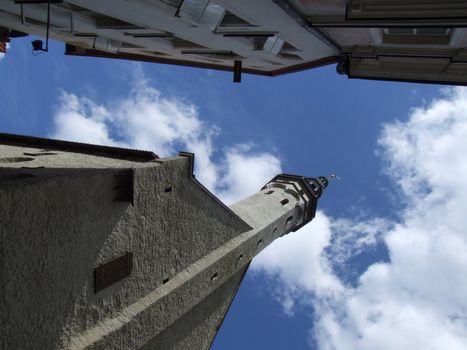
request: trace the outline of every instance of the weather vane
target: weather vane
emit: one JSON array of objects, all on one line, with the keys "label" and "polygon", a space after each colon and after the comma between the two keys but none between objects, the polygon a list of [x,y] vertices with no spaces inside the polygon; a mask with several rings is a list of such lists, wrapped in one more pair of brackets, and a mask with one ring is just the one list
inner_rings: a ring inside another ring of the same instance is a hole
[{"label": "weather vane", "polygon": [[334,180],[339,180],[340,182],[341,178],[335,174],[330,174],[328,178],[328,180],[332,180],[336,179]]}]

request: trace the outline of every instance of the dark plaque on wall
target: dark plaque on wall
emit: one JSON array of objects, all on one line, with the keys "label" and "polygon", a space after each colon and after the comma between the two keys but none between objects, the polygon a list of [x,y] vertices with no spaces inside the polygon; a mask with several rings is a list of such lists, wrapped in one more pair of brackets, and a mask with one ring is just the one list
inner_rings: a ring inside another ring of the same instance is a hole
[{"label": "dark plaque on wall", "polygon": [[133,267],[133,255],[131,252],[127,252],[127,253],[121,256],[116,258],[109,262],[100,265],[94,269],[94,290],[96,293],[101,290],[105,288],[122,280],[130,275]]}]

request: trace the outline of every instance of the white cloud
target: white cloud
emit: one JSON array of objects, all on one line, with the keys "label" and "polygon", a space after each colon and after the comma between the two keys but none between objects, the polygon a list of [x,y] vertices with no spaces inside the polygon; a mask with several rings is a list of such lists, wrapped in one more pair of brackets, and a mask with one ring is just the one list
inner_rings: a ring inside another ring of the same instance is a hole
[{"label": "white cloud", "polygon": [[369,249],[371,249],[381,242],[384,235],[391,227],[391,223],[383,218],[375,218],[356,220],[358,219],[340,218],[330,220],[330,228],[332,232],[332,242],[329,248],[328,256],[332,256],[333,263],[345,264],[349,259]]},{"label": "white cloud", "polygon": [[[138,81],[126,97],[107,105],[99,104],[87,98],[62,91],[54,116],[54,128],[50,136],[56,138],[91,143],[111,145],[151,150],[163,157],[177,154],[179,150],[194,152],[196,157],[195,172],[198,179],[208,188],[217,194],[228,204],[247,196],[256,192],[271,178],[281,172],[281,161],[272,154],[256,151],[254,144],[237,144],[219,151],[214,147],[214,139],[221,132],[218,128],[201,120],[196,107],[182,99],[165,97],[157,90],[149,85],[142,75],[142,71],[136,70]],[[215,162],[216,155],[219,160]]]},{"label": "white cloud", "polygon": [[[400,220],[394,225],[379,217],[366,220],[333,219],[320,212],[312,223],[300,230],[276,241],[257,258],[252,266],[255,272],[265,272],[276,285],[275,294],[281,301],[286,312],[292,314],[297,304],[312,305],[315,317],[312,335],[320,349],[462,349],[467,349],[467,236],[467,152],[467,89],[450,89],[445,96],[426,107],[412,110],[409,120],[386,125],[380,139],[381,156],[386,162],[386,173],[394,180],[401,197]],[[66,139],[150,149],[163,156],[174,154],[181,149],[196,152],[197,178],[227,201],[231,202],[257,191],[270,178],[281,171],[281,161],[269,153],[259,152],[250,144],[234,145],[221,150],[216,149],[214,141],[220,130],[202,121],[196,108],[183,100],[166,97],[143,80],[125,98],[110,105],[103,105],[64,91],[55,114],[55,128],[51,136]],[[360,277],[356,287],[350,286],[336,276],[332,269],[333,263],[341,263],[382,241],[387,245],[391,262],[371,265]]]},{"label": "white cloud", "polygon": [[[343,349],[467,349],[467,216],[465,212],[467,206],[467,90],[461,87],[443,91],[445,95],[428,106],[412,110],[408,121],[391,123],[384,127],[380,140],[381,155],[386,162],[386,172],[394,181],[401,197],[400,222],[391,227],[382,219],[371,219],[365,223],[350,220],[324,221],[322,227],[311,232],[308,238],[288,250],[278,246],[266,251],[264,255],[280,254],[271,259],[261,256],[255,268],[275,274],[279,279],[278,290],[282,293],[284,308],[289,308],[297,298],[305,299],[313,304],[315,318],[312,335],[320,349],[338,350]],[[358,253],[382,238],[389,251],[390,261],[371,265],[360,277],[356,287],[346,286],[339,287],[339,281],[333,282],[333,273],[329,268],[332,259],[347,259],[348,255],[338,246],[350,249],[350,254]],[[331,241],[337,245],[335,256],[324,251]],[[352,234],[333,241],[331,236],[346,230]],[[347,245],[348,237],[356,237],[357,246]],[[290,242],[301,239],[290,234]]]},{"label": "white cloud", "polygon": [[325,248],[329,245],[331,237],[331,223],[329,218],[321,212],[317,212],[315,219],[310,223],[299,230],[274,241],[271,245],[255,258],[252,267],[253,271],[260,271],[265,273],[271,278],[279,278],[280,282],[274,292],[281,302],[285,312],[291,315],[294,311],[295,301],[307,303],[306,293],[311,293],[317,297],[334,297],[343,291],[344,287],[334,275],[328,261],[322,253]]},{"label": "white cloud", "polygon": [[108,127],[106,120],[109,116],[109,112],[106,108],[97,105],[89,99],[83,98],[79,98],[75,95],[62,92],[60,98],[60,103],[57,109],[54,117],[55,129],[51,136],[55,138],[96,144],[115,145],[120,144],[110,138]]},{"label": "white cloud", "polygon": [[221,189],[220,194],[226,203],[232,203],[256,192],[264,186],[267,181],[271,180],[273,176],[281,173],[281,163],[279,159],[270,153],[264,152],[254,152],[254,146],[250,144],[240,144],[230,148],[226,152],[224,160],[221,166],[224,176],[220,180],[219,185]]}]

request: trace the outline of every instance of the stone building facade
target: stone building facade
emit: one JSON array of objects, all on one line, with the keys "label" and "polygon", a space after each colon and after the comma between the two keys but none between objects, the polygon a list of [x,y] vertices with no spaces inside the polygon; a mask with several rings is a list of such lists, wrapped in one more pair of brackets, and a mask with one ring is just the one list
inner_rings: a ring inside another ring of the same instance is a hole
[{"label": "stone building facade", "polygon": [[[395,80],[467,85],[467,3],[463,0],[200,0],[2,0],[0,4],[0,41],[4,42],[19,36],[30,34],[46,37],[66,43],[66,54],[71,55],[125,59],[234,71],[234,81],[240,81],[242,72],[270,76],[274,76],[335,63],[338,73],[354,78]],[[36,39],[33,43],[35,50],[47,50],[48,44]]]},{"label": "stone building facade", "polygon": [[228,207],[199,183],[193,175],[194,154],[182,153],[177,157],[161,159],[151,152],[124,149],[5,134],[0,134],[0,241],[1,253],[0,326],[1,332],[0,349],[209,349],[253,257],[274,240],[297,229],[314,218],[318,198],[327,184],[326,178],[310,178],[283,174],[274,178],[259,192]]}]

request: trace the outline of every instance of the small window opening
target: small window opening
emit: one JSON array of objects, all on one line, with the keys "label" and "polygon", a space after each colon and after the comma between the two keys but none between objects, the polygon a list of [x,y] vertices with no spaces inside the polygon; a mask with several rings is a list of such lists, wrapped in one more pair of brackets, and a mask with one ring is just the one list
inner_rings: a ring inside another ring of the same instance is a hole
[{"label": "small window opening", "polygon": [[273,231],[274,234],[277,230],[277,227],[275,227]]},{"label": "small window opening", "polygon": [[27,157],[7,157],[5,158],[0,158],[0,163],[13,163],[22,162],[33,161],[34,159],[35,158]]},{"label": "small window opening", "polygon": [[218,272],[215,272],[211,277],[211,282],[213,282],[217,280],[218,278]]},{"label": "small window opening", "polygon": [[243,254],[240,254],[237,259],[237,262],[239,262],[243,260]]},{"label": "small window opening", "polygon": [[445,45],[449,44],[451,28],[445,27],[426,27],[411,28],[403,27],[399,28],[395,27],[393,28],[387,28],[383,29],[384,36],[383,37],[383,43],[394,44],[430,45]]},{"label": "small window opening", "polygon": [[257,246],[260,246],[263,242],[263,240],[261,239],[257,242]]},{"label": "small window opening", "polygon": [[143,27],[114,18],[101,15],[99,15],[99,16],[95,18],[96,28],[101,29],[110,29],[121,30],[140,29],[144,29]]},{"label": "small window opening", "polygon": [[290,202],[289,201],[288,199],[283,199],[281,202],[282,205],[285,205]]},{"label": "small window opening", "polygon": [[219,25],[219,27],[253,27],[254,25],[228,11],[226,11]]},{"label": "small window opening", "polygon": [[293,216],[289,216],[286,220],[286,225],[287,225],[293,220]]},{"label": "small window opening", "polygon": [[207,48],[197,43],[186,40],[177,37],[173,37],[169,39],[172,42],[173,48],[185,49],[192,48],[190,49],[198,48],[198,49],[202,48],[206,49]]},{"label": "small window opening", "polygon": [[165,284],[169,282],[170,278],[168,277],[163,280],[163,284]]},{"label": "small window opening", "polygon": [[41,151],[40,153],[32,153],[24,152],[24,155],[29,156],[42,156],[51,155],[55,155],[58,153],[49,152],[45,152]]},{"label": "small window opening", "polygon": [[264,193],[267,195],[269,195],[275,192],[271,190]]},{"label": "small window opening", "polygon": [[283,46],[282,47],[282,51],[296,51],[297,49],[296,47],[291,44],[287,42],[284,42]]},{"label": "small window opening", "polygon": [[253,37],[249,40],[251,40],[253,44],[254,50],[263,50],[265,44],[268,38],[272,36],[265,36],[259,37],[258,35],[257,37]]},{"label": "small window opening", "polygon": [[172,191],[172,187],[170,186],[165,188],[165,193],[171,192]]},{"label": "small window opening", "polygon": [[383,29],[385,34],[394,35],[422,35],[443,36],[447,35],[451,32],[451,28],[445,27],[417,27],[413,28],[401,27],[394,27],[388,28]]}]

